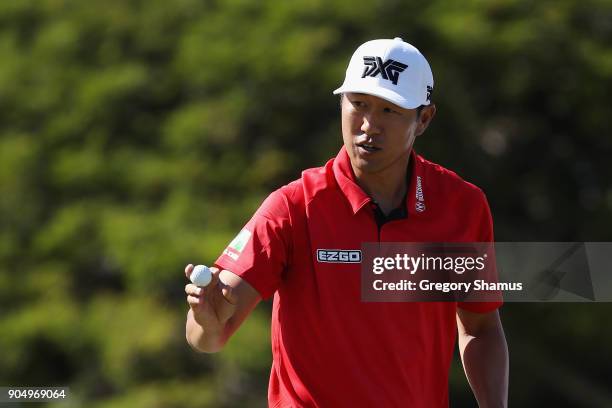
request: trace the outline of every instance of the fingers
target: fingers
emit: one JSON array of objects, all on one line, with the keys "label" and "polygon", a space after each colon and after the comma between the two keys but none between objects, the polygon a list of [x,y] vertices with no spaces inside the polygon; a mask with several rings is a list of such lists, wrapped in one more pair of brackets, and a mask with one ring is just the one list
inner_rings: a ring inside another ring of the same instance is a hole
[{"label": "fingers", "polygon": [[233,305],[236,305],[238,301],[237,296],[236,296],[232,287],[228,285],[226,285],[222,290],[222,294],[226,301]]},{"label": "fingers", "polygon": [[190,283],[185,286],[185,292],[187,295],[187,301],[191,307],[198,305],[199,304],[200,304],[202,298],[201,296],[203,292],[202,288],[200,288]]},{"label": "fingers", "polygon": [[188,264],[185,268],[185,274],[188,280],[189,278],[190,280],[190,276],[193,270],[194,266],[193,264]]},{"label": "fingers", "polygon": [[207,288],[211,289],[216,287],[218,285],[219,281],[220,270],[218,268],[214,267],[210,267],[211,275],[211,281],[207,286]]},{"label": "fingers", "polygon": [[[233,306],[235,306],[238,302],[237,296],[231,286],[224,283],[220,278],[221,270],[216,267],[210,267],[211,275],[211,282],[205,287],[199,287],[191,283],[185,284],[185,292],[187,296],[187,301],[191,307],[195,307],[200,304],[204,303],[206,297],[215,293],[219,294],[219,288],[222,300]],[[185,266],[185,276],[189,279],[194,267],[193,263]]]},{"label": "fingers", "polygon": [[213,278],[210,285],[219,286],[221,295],[223,300],[233,306],[237,304],[238,300],[237,295],[232,286],[228,283],[227,279],[221,279],[221,275],[223,272],[227,273],[232,271],[224,270],[220,270],[217,268],[211,268],[212,271],[214,269]]},{"label": "fingers", "polygon": [[[220,271],[218,268],[214,267],[210,267],[211,275],[211,282],[207,286],[208,288],[212,288],[216,286],[219,280],[219,277]],[[185,274],[185,275],[188,280],[191,280],[191,273],[193,272],[194,266],[193,264],[187,264],[184,270]]]},{"label": "fingers", "polygon": [[200,298],[198,297],[191,296],[187,296],[187,302],[191,308],[193,308],[197,307],[200,303]]},{"label": "fingers", "polygon": [[198,297],[202,295],[203,291],[203,289],[193,284],[189,283],[190,284],[185,285],[185,292],[187,295],[198,296]]}]

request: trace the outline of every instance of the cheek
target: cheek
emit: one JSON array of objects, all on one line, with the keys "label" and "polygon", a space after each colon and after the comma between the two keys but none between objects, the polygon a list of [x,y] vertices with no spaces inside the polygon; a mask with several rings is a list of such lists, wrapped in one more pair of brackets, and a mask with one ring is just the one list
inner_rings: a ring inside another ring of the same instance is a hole
[{"label": "cheek", "polygon": [[415,140],[416,136],[415,132],[416,128],[416,126],[411,126],[406,130],[405,135],[406,146],[412,146]]},{"label": "cheek", "polygon": [[361,120],[360,115],[358,115],[353,112],[343,112],[342,117],[342,126],[343,132],[353,133],[356,130],[360,129],[361,125]]},{"label": "cheek", "polygon": [[343,140],[346,144],[347,143],[352,139],[352,127],[351,122],[348,116],[343,111],[341,122]]},{"label": "cheek", "polygon": [[415,138],[415,126],[411,125],[407,126],[403,124],[397,126],[391,131],[388,133],[395,135],[395,141],[398,146],[410,147],[413,143]]}]

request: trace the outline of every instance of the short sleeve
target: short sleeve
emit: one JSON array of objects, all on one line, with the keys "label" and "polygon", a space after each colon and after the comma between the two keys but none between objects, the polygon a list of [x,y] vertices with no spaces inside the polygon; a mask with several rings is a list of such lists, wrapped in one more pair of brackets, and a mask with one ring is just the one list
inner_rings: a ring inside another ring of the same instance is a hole
[{"label": "short sleeve", "polygon": [[[491,213],[485,194],[479,189],[478,205],[474,206],[479,210],[474,215],[472,219],[475,221],[473,225],[474,231],[474,242],[494,242],[493,223]],[[477,313],[487,313],[495,310],[502,306],[503,302],[500,292],[499,297],[500,301],[476,302],[458,302],[458,307],[465,310]],[[490,273],[496,281],[497,276],[494,259],[494,248],[492,248],[493,262],[492,261],[493,269]]]},{"label": "short sleeve", "polygon": [[288,201],[281,190],[277,190],[266,199],[248,222],[226,248],[215,263],[219,267],[230,271],[244,279],[257,290],[263,299],[267,299],[271,297],[279,286],[283,272],[286,268],[291,247],[291,228],[288,205]]}]

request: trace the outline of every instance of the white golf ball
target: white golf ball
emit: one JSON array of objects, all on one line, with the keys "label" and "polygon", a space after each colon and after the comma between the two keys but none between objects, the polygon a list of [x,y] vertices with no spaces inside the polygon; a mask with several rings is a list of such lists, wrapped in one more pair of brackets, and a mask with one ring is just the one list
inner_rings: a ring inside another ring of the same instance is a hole
[{"label": "white golf ball", "polygon": [[212,276],[210,269],[204,265],[198,265],[194,267],[190,277],[191,282],[197,286],[201,287],[205,287],[211,282]]}]

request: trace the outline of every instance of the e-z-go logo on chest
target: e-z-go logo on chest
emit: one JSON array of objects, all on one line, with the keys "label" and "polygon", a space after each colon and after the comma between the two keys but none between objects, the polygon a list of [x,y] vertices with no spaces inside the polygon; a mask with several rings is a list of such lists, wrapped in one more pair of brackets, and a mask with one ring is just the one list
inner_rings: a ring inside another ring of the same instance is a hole
[{"label": "e-z-go logo on chest", "polygon": [[361,250],[350,250],[328,249],[317,249],[317,262],[334,263],[361,263],[362,257]]}]

